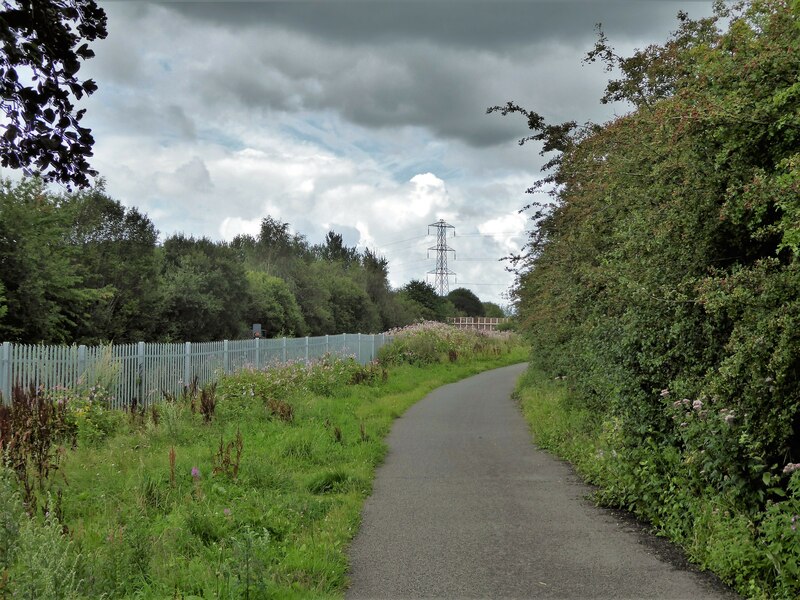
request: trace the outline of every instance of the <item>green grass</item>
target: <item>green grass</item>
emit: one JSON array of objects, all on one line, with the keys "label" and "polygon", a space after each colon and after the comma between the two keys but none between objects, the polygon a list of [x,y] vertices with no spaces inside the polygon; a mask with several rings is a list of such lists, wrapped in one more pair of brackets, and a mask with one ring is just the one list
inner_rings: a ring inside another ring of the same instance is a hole
[{"label": "green grass", "polygon": [[[292,388],[280,388],[263,384],[263,374],[253,373],[224,378],[218,384],[215,417],[207,424],[183,402],[162,407],[157,425],[151,416],[120,428],[119,432],[96,444],[82,443],[64,453],[58,473],[48,481],[52,499],[61,494],[60,506],[50,505],[68,531],[76,557],[79,597],[192,598],[342,597],[347,583],[347,548],[358,528],[362,504],[370,492],[374,473],[388,451],[384,441],[394,419],[436,387],[494,368],[526,360],[528,350],[515,345],[509,352],[419,367],[404,365],[392,367],[385,381],[378,377],[370,384],[328,385],[330,381]],[[279,418],[266,405],[277,396],[292,407],[292,420]],[[234,478],[237,433],[241,435],[241,458]],[[169,454],[174,447],[174,477]],[[21,571],[11,567],[12,578]]]},{"label": "green grass", "polygon": [[656,533],[682,546],[688,558],[702,568],[713,572],[747,598],[760,599],[799,598],[800,589],[800,471],[791,477],[787,490],[768,503],[765,511],[758,513],[741,510],[730,496],[709,486],[699,489],[691,485],[691,475],[685,457],[669,445],[653,444],[634,446],[626,442],[618,421],[600,416],[576,405],[565,382],[531,369],[519,380],[515,393],[537,445],[570,462],[584,479],[596,485],[595,499],[599,504],[627,509],[650,523]]}]

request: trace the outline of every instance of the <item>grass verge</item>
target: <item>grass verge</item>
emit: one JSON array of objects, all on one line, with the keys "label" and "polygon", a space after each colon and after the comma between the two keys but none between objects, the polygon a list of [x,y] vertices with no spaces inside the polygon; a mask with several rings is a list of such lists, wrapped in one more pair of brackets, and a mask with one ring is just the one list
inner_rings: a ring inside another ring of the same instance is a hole
[{"label": "grass verge", "polygon": [[[493,345],[466,358],[420,366],[399,364],[387,370],[331,360],[301,377],[306,367],[289,368],[267,377],[260,371],[221,378],[215,390],[162,403],[158,409],[132,415],[108,414],[84,403],[78,412],[77,448],[59,451],[58,466],[35,493],[39,508],[32,518],[12,519],[31,507],[9,469],[0,478],[0,507],[8,518],[0,523],[0,593],[52,598],[244,598],[341,597],[346,585],[348,545],[357,531],[362,504],[370,492],[375,469],[386,456],[385,438],[394,419],[436,387],[491,369],[527,360],[528,349],[507,343],[499,353]],[[86,431],[111,433],[86,436]]]},{"label": "grass verge", "polygon": [[618,422],[577,406],[573,401],[567,383],[560,378],[553,379],[534,369],[529,369],[519,381],[515,392],[537,445],[570,462],[586,481],[598,487],[595,498],[600,505],[628,510],[652,525],[655,532],[682,546],[689,559],[700,567],[712,571],[746,598],[759,599],[792,599],[800,597],[800,471],[793,473],[786,493],[775,489],[776,499],[768,501],[766,510],[759,512],[743,510],[731,495],[710,486],[698,487],[691,482],[692,457],[683,455],[671,445],[654,443],[634,446],[627,442]]}]

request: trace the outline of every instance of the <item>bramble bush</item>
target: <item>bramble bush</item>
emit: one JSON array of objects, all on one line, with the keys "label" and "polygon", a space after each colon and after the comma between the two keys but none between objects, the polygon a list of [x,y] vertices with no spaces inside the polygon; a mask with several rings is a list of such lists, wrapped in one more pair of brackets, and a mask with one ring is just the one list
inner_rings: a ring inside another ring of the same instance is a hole
[{"label": "bramble bush", "polygon": [[[566,394],[550,410],[553,425],[540,427],[553,447],[578,461],[578,469],[604,487],[598,494],[604,503],[630,508],[686,547],[697,563],[714,570],[750,597],[794,598],[800,596],[793,518],[800,500],[792,469],[800,460],[800,202],[800,90],[797,79],[800,51],[800,1],[754,0],[736,6],[716,5],[714,16],[697,20],[679,13],[677,31],[665,42],[620,58],[602,33],[587,62],[599,61],[621,75],[608,83],[602,102],[627,101],[633,110],[603,125],[547,124],[540,115],[512,104],[490,110],[524,115],[535,139],[556,155],[546,165],[552,170],[535,189],[552,193],[551,203],[533,203],[535,227],[524,255],[516,258],[520,275],[515,292],[521,329],[532,342],[534,368],[550,377],[566,377]],[[581,425],[581,433],[563,434],[563,424]]]}]

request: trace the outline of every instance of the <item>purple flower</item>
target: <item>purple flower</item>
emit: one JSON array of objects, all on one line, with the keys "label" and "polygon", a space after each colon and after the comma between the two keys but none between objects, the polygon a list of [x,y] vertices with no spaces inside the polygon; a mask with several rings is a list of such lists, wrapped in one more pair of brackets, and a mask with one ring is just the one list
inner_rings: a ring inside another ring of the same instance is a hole
[{"label": "purple flower", "polygon": [[193,466],[191,470],[191,474],[194,479],[196,480],[200,478],[200,470],[195,466]]},{"label": "purple flower", "polygon": [[783,469],[783,473],[786,474],[790,474],[795,471],[800,470],[800,463],[787,463]]},{"label": "purple flower", "polygon": [[692,403],[692,408],[697,411],[701,410],[703,406],[703,404],[701,400],[694,400]]},{"label": "purple flower", "polygon": [[231,509],[229,508],[225,508],[223,512],[224,512],[225,516],[228,517],[231,515]]}]

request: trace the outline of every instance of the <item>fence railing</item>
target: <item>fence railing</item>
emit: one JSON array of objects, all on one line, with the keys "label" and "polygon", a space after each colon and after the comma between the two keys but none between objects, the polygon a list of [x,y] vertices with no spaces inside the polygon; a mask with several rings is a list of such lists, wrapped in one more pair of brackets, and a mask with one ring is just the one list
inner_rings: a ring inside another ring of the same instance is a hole
[{"label": "fence railing", "polygon": [[178,395],[195,377],[200,385],[213,381],[220,373],[231,373],[244,368],[263,369],[275,364],[293,361],[312,361],[330,353],[353,357],[363,365],[375,359],[378,349],[389,340],[385,334],[342,334],[334,336],[327,336],[191,343],[165,344],[156,343],[114,344],[106,346],[62,346],[26,345],[4,342],[0,348],[0,393],[4,402],[10,402],[12,387],[33,385],[47,390],[78,389],[101,384],[112,392],[114,407],[144,406],[161,398],[164,392]]},{"label": "fence railing", "polygon": [[493,331],[501,324],[508,322],[509,318],[481,317],[448,317],[448,323],[460,329],[472,329]]}]

